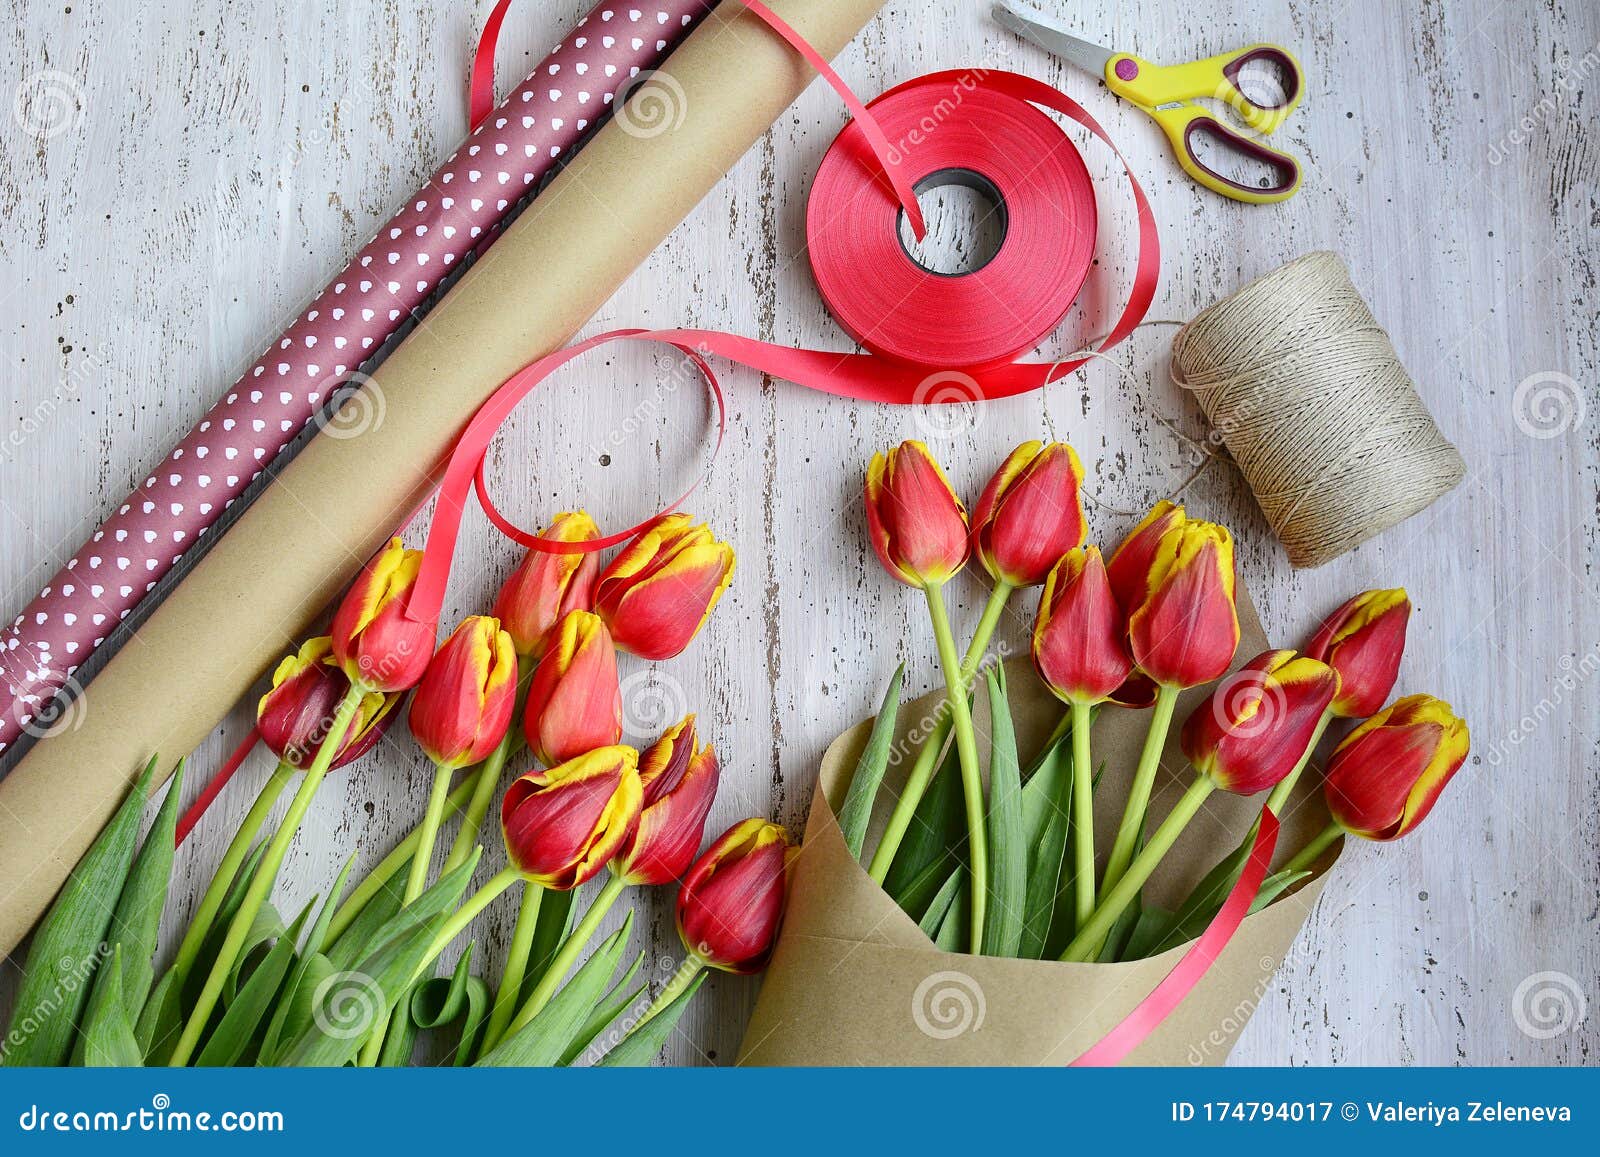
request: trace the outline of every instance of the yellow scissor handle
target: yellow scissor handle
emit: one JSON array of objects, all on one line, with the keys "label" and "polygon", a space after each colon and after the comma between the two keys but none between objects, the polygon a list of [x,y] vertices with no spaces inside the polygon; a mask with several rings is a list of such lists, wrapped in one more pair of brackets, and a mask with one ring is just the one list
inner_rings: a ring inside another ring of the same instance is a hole
[{"label": "yellow scissor handle", "polygon": [[[1224,102],[1232,108],[1250,129],[1269,134],[1281,125],[1298,104],[1304,88],[1304,74],[1293,54],[1283,47],[1268,43],[1260,43],[1186,64],[1159,67],[1130,54],[1115,55],[1106,67],[1106,84],[1117,95],[1150,109],[1189,100],[1207,98]],[[1280,101],[1270,106],[1252,100],[1238,84],[1242,68],[1255,61],[1277,67],[1282,88]]]},{"label": "yellow scissor handle", "polygon": [[[1181,103],[1147,109],[1169,138],[1182,168],[1198,183],[1228,198],[1246,203],[1263,204],[1286,200],[1297,192],[1301,181],[1301,167],[1293,156],[1270,147],[1258,139],[1237,132],[1199,104]],[[1257,162],[1274,173],[1271,183],[1263,186],[1249,185],[1233,180],[1204,164],[1196,147],[1203,138],[1209,138],[1213,144]]]}]

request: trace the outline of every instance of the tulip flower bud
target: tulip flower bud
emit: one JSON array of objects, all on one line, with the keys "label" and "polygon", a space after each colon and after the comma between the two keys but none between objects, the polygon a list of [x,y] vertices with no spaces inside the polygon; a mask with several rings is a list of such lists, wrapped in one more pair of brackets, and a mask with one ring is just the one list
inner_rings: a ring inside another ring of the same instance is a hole
[{"label": "tulip flower bud", "polygon": [[1372,841],[1396,840],[1416,827],[1426,816],[1449,781],[1464,762],[1471,746],[1468,728],[1447,703],[1428,695],[1412,695],[1396,701],[1354,729],[1337,747],[1329,763],[1324,787],[1325,801],[1334,820],[1345,831]]},{"label": "tulip flower bud", "polygon": [[1156,504],[1140,523],[1124,538],[1107,563],[1107,574],[1113,593],[1125,612],[1129,613],[1142,602],[1148,586],[1149,573],[1160,539],[1173,527],[1180,526],[1187,520],[1184,508],[1163,499]]},{"label": "tulip flower bud", "polygon": [[711,967],[741,975],[758,972],[764,967],[775,942],[783,913],[789,846],[784,828],[760,819],[747,819],[730,828],[697,860],[685,878],[677,900],[676,911],[678,931],[687,951]]},{"label": "tulip flower bud", "polygon": [[1017,447],[987,484],[972,513],[971,548],[993,579],[1018,587],[1042,584],[1054,564],[1068,551],[1083,544],[1088,529],[1079,491],[1084,472],[1076,451],[1068,444],[1028,441]]},{"label": "tulip flower bud", "polygon": [[1249,796],[1275,786],[1300,764],[1339,685],[1339,675],[1325,664],[1287,650],[1264,651],[1227,678],[1189,715],[1181,734],[1181,747],[1194,768],[1226,791]]},{"label": "tulip flower bud", "polygon": [[512,782],[502,801],[502,825],[509,862],[531,882],[556,890],[570,890],[593,878],[616,854],[639,819],[642,797],[635,749],[622,745],[598,748],[543,771],[532,771]]},{"label": "tulip flower bud", "polygon": [[530,684],[524,720],[524,733],[534,757],[547,767],[567,761],[584,752],[617,743],[622,735],[620,690],[614,644],[604,622],[593,612],[577,610],[569,612],[558,624],[547,652],[536,668]]},{"label": "tulip flower bud", "polygon": [[616,556],[600,575],[595,588],[595,610],[604,620],[618,648],[648,660],[669,659],[681,653],[696,636],[731,581],[736,561],[731,545],[715,539],[705,524],[696,525],[688,514],[674,513],[657,518]]},{"label": "tulip flower bud", "polygon": [[1386,701],[1395,684],[1404,647],[1411,604],[1404,589],[1366,591],[1350,599],[1324,621],[1306,648],[1306,654],[1330,664],[1341,676],[1341,688],[1332,705],[1332,715],[1343,718],[1363,718],[1373,715]]},{"label": "tulip flower bud", "polygon": [[433,762],[440,767],[459,768],[483,761],[498,746],[509,726],[514,712],[517,677],[517,660],[511,637],[491,616],[466,617],[434,655],[410,702],[409,723],[414,738]]},{"label": "tulip flower bud", "polygon": [[897,580],[916,587],[942,584],[966,566],[969,549],[969,531],[966,512],[938,464],[922,443],[912,440],[873,456],[866,475],[865,500],[870,541],[884,568]]},{"label": "tulip flower bud", "polygon": [[[349,689],[349,680],[331,659],[331,641],[326,635],[307,640],[295,655],[284,657],[274,672],[272,689],[259,699],[256,728],[263,742],[281,761],[300,768],[309,767],[316,757],[338,707]],[[364,695],[329,770],[345,766],[373,748],[392,720],[401,695],[372,692]]]},{"label": "tulip flower bud", "polygon": [[710,746],[696,748],[695,720],[692,714],[673,726],[640,756],[639,769],[643,795],[643,808],[638,825],[616,858],[614,869],[627,884],[660,885],[681,878],[691,865],[702,840],[705,822],[716,793],[720,772],[717,758]]},{"label": "tulip flower bud", "polygon": [[1035,666],[1042,680],[1064,701],[1089,704],[1101,702],[1117,693],[1134,669],[1124,642],[1125,628],[1122,612],[1111,592],[1101,554],[1095,545],[1068,550],[1048,574],[1033,634],[1032,649]]},{"label": "tulip flower bud", "polygon": [[[570,609],[592,610],[595,580],[599,569],[598,552],[551,553],[531,548],[500,590],[492,612],[511,637],[519,656],[536,662],[543,654],[555,626]],[[539,537],[564,542],[590,541],[600,537],[599,529],[587,512],[560,513]]]},{"label": "tulip flower bud", "polygon": [[1170,687],[1190,687],[1216,680],[1230,668],[1240,635],[1235,606],[1235,570],[1231,534],[1216,523],[1187,519],[1164,533],[1157,544],[1141,597],[1129,607],[1129,646],[1137,667],[1158,683]]},{"label": "tulip flower bud", "polygon": [[413,622],[405,613],[422,561],[422,551],[405,549],[400,538],[395,537],[360,574],[337,610],[330,630],[334,657],[352,682],[379,691],[406,691],[421,679],[432,655],[436,622]]}]

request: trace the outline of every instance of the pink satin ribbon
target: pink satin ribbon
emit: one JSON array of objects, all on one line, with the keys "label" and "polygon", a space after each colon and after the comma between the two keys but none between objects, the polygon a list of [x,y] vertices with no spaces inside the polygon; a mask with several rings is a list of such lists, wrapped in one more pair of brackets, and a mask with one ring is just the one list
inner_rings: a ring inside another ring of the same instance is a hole
[{"label": "pink satin ribbon", "polygon": [[1100,1040],[1072,1062],[1073,1066],[1097,1067],[1116,1065],[1144,1040],[1183,1001],[1218,958],[1250,910],[1270,866],[1279,831],[1279,821],[1270,809],[1262,808],[1257,834],[1245,867],[1216,916],[1169,973],[1144,1000]]}]

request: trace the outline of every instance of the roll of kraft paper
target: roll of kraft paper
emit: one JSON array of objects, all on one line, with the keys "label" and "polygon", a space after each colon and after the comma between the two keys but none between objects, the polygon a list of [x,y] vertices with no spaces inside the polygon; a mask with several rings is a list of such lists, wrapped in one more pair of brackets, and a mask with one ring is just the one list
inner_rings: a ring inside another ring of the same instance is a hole
[{"label": "roll of kraft paper", "polygon": [[45,734],[57,721],[56,694],[185,553],[195,548],[262,471],[326,408],[335,390],[400,330],[468,255],[485,246],[524,195],[555,168],[643,70],[653,69],[711,7],[715,0],[642,0],[635,6],[597,5],[500,106],[492,111],[492,43],[509,0],[499,0],[483,40],[491,54],[475,71],[472,136],[275,341],[51,580],[0,639],[0,753],[25,734]]},{"label": "roll of kraft paper", "polygon": [[[810,82],[815,73],[765,24],[735,5],[709,15],[668,60],[663,80],[646,82],[629,101],[669,98],[683,114],[667,132],[631,135],[614,122],[602,129],[483,257],[381,366],[369,388],[383,391],[385,418],[352,439],[313,438],[138,630],[139,646],[122,648],[97,677],[73,726],[34,744],[0,786],[0,949],[9,952],[31,927],[150,755],[188,753],[338,592],[394,525],[429,492],[456,435],[486,397],[527,362],[564,344]],[[882,0],[775,0],[772,6],[828,58],[836,54],[876,12]]]}]

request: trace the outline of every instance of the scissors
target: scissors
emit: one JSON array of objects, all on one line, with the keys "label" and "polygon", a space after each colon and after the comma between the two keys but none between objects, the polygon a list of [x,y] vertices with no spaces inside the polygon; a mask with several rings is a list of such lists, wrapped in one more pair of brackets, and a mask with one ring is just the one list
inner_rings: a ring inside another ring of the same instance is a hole
[{"label": "scissors", "polygon": [[[1196,182],[1223,196],[1243,202],[1260,204],[1284,201],[1299,189],[1302,169],[1296,159],[1226,125],[1195,99],[1217,99],[1232,108],[1246,125],[1260,133],[1271,134],[1295,109],[1304,88],[1302,69],[1290,51],[1271,43],[1259,43],[1186,64],[1165,67],[1079,39],[1043,14],[1002,2],[993,5],[992,15],[998,23],[1104,81],[1113,93],[1139,107],[1154,119],[1170,140],[1181,166]],[[1258,187],[1233,180],[1205,164],[1195,149],[1196,137],[1208,137],[1272,170],[1274,182]],[[1277,104],[1262,104],[1248,96],[1238,83],[1242,68],[1255,61],[1274,65],[1281,76],[1282,94]]]}]

